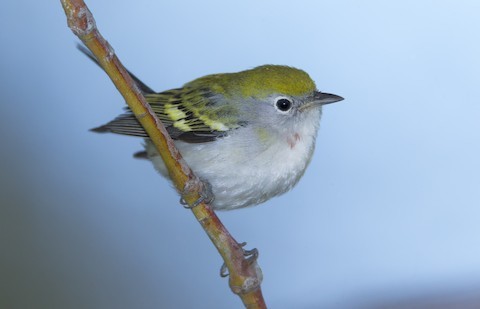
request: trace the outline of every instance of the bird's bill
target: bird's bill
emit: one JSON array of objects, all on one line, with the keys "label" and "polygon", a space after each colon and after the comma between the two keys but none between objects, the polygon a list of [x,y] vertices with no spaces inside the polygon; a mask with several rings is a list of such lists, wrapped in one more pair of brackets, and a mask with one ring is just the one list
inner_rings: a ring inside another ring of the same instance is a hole
[{"label": "bird's bill", "polygon": [[315,103],[323,105],[338,102],[344,100],[344,98],[340,96],[334,94],[324,93],[317,91],[314,94],[314,99]]}]

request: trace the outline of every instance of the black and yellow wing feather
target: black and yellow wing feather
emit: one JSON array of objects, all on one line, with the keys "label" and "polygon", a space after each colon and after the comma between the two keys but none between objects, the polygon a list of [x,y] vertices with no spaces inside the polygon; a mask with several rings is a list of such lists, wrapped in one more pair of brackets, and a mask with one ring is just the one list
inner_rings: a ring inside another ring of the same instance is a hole
[{"label": "black and yellow wing feather", "polygon": [[[200,107],[212,99],[208,97],[208,93],[194,94],[184,88],[178,88],[159,93],[146,93],[145,97],[152,109],[165,126],[168,132],[173,139],[177,139],[192,143],[200,143],[212,141],[227,134],[227,132],[232,126],[227,127],[218,121],[210,121],[206,113],[200,113],[204,109]],[[143,128],[131,111],[127,107],[127,112],[119,116],[106,124],[91,130],[97,132],[108,132],[147,138],[148,136]],[[200,102],[185,101],[193,97]],[[213,107],[209,109],[210,114],[217,109]]]},{"label": "black and yellow wing feather", "polygon": [[[165,126],[168,132],[172,138],[192,143],[200,143],[209,142],[226,135],[228,130],[239,127],[234,116],[237,112],[234,108],[226,106],[225,104],[218,104],[218,100],[208,87],[203,84],[198,88],[194,82],[186,85],[182,88],[172,89],[164,92],[156,93],[133,74],[129,72],[146,98],[152,109]],[[147,134],[141,125],[130,110],[126,108],[127,111],[113,120],[101,126],[92,129],[92,131],[102,133],[108,132],[126,135],[148,138]],[[95,57],[84,47],[78,44],[77,48],[98,65]]]}]

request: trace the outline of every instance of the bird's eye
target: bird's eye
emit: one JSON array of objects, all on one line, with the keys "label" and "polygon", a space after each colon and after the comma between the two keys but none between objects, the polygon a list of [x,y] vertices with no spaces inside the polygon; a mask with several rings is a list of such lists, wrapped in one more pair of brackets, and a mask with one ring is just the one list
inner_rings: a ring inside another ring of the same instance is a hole
[{"label": "bird's eye", "polygon": [[292,107],[293,104],[292,104],[291,100],[288,99],[284,97],[281,97],[276,99],[275,106],[277,109],[278,110],[284,113],[289,111]]}]

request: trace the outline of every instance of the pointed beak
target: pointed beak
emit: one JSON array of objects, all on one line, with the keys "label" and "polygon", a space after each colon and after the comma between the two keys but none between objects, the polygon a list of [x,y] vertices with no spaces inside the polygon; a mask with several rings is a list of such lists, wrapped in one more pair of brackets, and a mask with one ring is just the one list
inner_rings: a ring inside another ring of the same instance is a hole
[{"label": "pointed beak", "polygon": [[334,94],[324,93],[317,91],[314,94],[314,99],[315,103],[319,103],[322,105],[330,104],[344,100],[344,98],[340,96]]}]

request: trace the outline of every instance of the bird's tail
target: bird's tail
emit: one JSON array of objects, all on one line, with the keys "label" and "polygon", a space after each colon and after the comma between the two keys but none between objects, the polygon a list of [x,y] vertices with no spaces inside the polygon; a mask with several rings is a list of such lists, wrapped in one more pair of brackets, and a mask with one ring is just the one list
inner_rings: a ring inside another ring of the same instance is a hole
[{"label": "bird's tail", "polygon": [[[113,133],[143,137],[148,137],[145,131],[138,121],[130,111],[127,106],[127,112],[119,116],[113,120],[108,123],[98,127],[90,129],[90,131],[98,133]],[[148,94],[155,93],[155,91],[149,87],[133,74],[127,70],[127,71],[133,79],[143,94]],[[77,49],[80,51],[100,67],[101,67],[98,61],[92,53],[83,45],[77,43]]]},{"label": "bird's tail", "polygon": [[[148,94],[155,93],[155,91],[144,83],[138,78],[128,70],[127,71],[132,78],[136,83],[139,88],[144,94]],[[77,45],[77,49],[89,58],[96,64],[100,67],[101,67],[98,61],[95,57],[84,45],[78,44]]]}]

